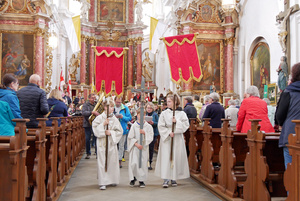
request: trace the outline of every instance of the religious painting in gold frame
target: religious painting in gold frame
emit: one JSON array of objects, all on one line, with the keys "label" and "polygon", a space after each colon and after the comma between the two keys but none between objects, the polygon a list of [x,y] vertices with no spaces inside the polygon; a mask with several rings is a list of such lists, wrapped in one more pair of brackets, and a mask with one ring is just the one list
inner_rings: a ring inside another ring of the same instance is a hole
[{"label": "religious painting in gold frame", "polygon": [[6,73],[11,73],[17,76],[20,86],[25,86],[28,84],[29,78],[34,72],[34,68],[35,38],[33,32],[22,32],[8,31],[4,31],[0,34],[1,46],[0,44],[1,54],[1,70],[0,74],[1,80]]},{"label": "religious painting in gold frame", "polygon": [[12,0],[12,8],[17,11],[19,11],[23,10],[23,9],[25,6],[27,2],[27,0]]},{"label": "religious painting in gold frame", "polygon": [[251,77],[251,85],[257,86],[259,90],[260,96],[261,97],[263,97],[264,87],[264,85],[268,85],[270,81],[270,53],[268,44],[263,42],[259,42],[255,47],[252,52],[250,61]]},{"label": "religious painting in gold frame", "polygon": [[126,1],[124,0],[98,0],[97,13],[99,23],[100,22],[104,22],[108,20],[113,20],[114,22],[125,23],[126,15]]},{"label": "religious painting in gold frame", "polygon": [[277,87],[276,83],[271,83],[273,84],[268,84],[267,97],[270,101],[271,106],[272,105],[276,105],[277,103]]},{"label": "religious painting in gold frame", "polygon": [[220,40],[199,39],[198,41],[197,39],[197,44],[198,54],[200,62],[203,75],[203,77],[200,82],[193,81],[193,91],[197,92],[205,92],[210,93],[210,89],[213,84],[215,85],[217,93],[218,92],[219,92],[223,93],[224,89],[224,74],[223,51],[223,42],[224,41]]}]

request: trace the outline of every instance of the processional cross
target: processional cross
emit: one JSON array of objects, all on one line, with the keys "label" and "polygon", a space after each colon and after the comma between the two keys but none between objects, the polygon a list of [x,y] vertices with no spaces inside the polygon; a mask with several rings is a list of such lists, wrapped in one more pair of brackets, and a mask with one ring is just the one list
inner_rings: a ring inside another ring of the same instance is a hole
[{"label": "processional cross", "polygon": [[[145,79],[142,75],[141,89],[132,89],[131,92],[139,93],[139,92],[141,93],[140,110],[140,129],[143,129],[144,123],[144,110],[145,100],[144,93],[153,93],[153,90],[147,89],[145,87]],[[139,161],[139,168],[141,168],[142,160],[142,150],[140,150]],[[140,145],[144,144],[143,143],[143,137],[141,133],[140,134]]]}]

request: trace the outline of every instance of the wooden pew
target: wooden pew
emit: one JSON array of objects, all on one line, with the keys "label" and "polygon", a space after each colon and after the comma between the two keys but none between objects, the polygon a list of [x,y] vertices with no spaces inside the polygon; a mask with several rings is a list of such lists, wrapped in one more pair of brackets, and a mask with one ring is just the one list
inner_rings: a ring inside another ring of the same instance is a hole
[{"label": "wooden pew", "polygon": [[52,126],[50,127],[46,127],[46,136],[47,140],[46,145],[46,154],[47,162],[46,160],[47,167],[46,171],[47,179],[46,177],[47,187],[46,185],[47,193],[47,200],[51,201],[52,200],[53,200],[57,193],[57,163],[58,153],[58,123],[59,117],[51,117],[52,121]]},{"label": "wooden pew", "polygon": [[46,200],[46,183],[45,185],[46,177],[46,140],[47,142],[46,135],[46,118],[36,118],[39,122],[38,129],[28,129],[27,138],[27,143],[29,146],[27,153],[27,157],[26,162],[28,177],[29,192],[26,199],[34,201],[42,201]]},{"label": "wooden pew", "polygon": [[25,199],[27,184],[26,159],[27,151],[29,147],[27,145],[26,122],[28,122],[28,119],[15,119],[12,121],[16,122],[15,132],[15,136],[8,137],[2,136],[0,138],[0,161],[1,167],[0,176],[1,180],[0,185],[0,201],[24,201]]},{"label": "wooden pew", "polygon": [[66,127],[66,146],[65,163],[65,175],[68,175],[71,171],[72,157],[72,129],[73,125],[72,120],[73,117],[68,117]]},{"label": "wooden pew", "polygon": [[296,123],[295,130],[296,134],[290,134],[288,138],[288,140],[289,144],[287,146],[289,150],[290,155],[292,156],[292,163],[289,163],[286,170],[284,174],[284,182],[286,190],[289,192],[288,196],[286,200],[289,201],[299,201],[300,199],[300,180],[299,176],[300,170],[300,162],[299,164],[300,156],[300,120],[294,120],[291,122]]},{"label": "wooden pew", "polygon": [[67,117],[61,117],[61,124],[58,131],[59,132],[58,143],[58,148],[57,169],[57,185],[61,186],[64,181],[65,181],[66,163],[66,150],[67,144],[66,139],[67,121]]},{"label": "wooden pew", "polygon": [[[190,120],[189,137],[189,152],[190,150],[189,159],[188,157],[190,171],[194,173],[199,173],[200,169],[200,163],[198,155],[198,145],[197,134],[197,130],[198,124],[196,119],[192,119]],[[201,143],[202,145],[202,142]]]}]

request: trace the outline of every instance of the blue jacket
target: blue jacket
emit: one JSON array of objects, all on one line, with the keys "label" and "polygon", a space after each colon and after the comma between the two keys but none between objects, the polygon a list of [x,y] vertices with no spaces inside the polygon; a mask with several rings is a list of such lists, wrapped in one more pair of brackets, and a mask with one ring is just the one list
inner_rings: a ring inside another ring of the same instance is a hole
[{"label": "blue jacket", "polygon": [[215,102],[214,102],[212,103],[206,107],[205,114],[204,112],[203,118],[211,118],[210,122],[210,126],[213,128],[221,128],[222,124],[221,118],[225,118],[225,111],[222,105],[219,104],[221,103]]},{"label": "blue jacket", "polygon": [[146,113],[147,116],[152,116],[153,125],[152,125],[154,133],[154,135],[155,137],[159,135],[158,127],[157,126],[159,118],[157,113],[155,112],[151,112],[153,113]]},{"label": "blue jacket", "polygon": [[8,89],[0,89],[0,101],[4,101],[8,103],[10,107],[12,113],[15,119],[16,118],[20,118],[22,119],[21,113],[19,100],[17,96],[15,91],[14,91],[10,88],[6,88]]},{"label": "blue jacket", "polygon": [[123,135],[127,134],[128,132],[128,127],[127,123],[132,120],[131,114],[129,108],[126,106],[122,104],[121,105],[121,109],[120,114],[123,115],[123,118],[118,120],[120,121],[123,131]]},{"label": "blue jacket", "polygon": [[295,133],[295,123],[292,123],[292,120],[299,119],[300,119],[300,81],[298,81],[293,83],[286,87],[286,88],[281,95],[279,101],[277,105],[276,114],[275,114],[277,121],[282,128],[279,141],[279,147],[287,146],[285,145],[288,144],[288,138],[289,134],[294,133]]},{"label": "blue jacket", "polygon": [[12,119],[14,119],[14,117],[11,111],[10,107],[8,103],[3,101],[0,101],[0,136],[14,136],[15,134],[14,130],[15,124],[16,123],[12,122]]},{"label": "blue jacket", "polygon": [[20,103],[21,115],[24,118],[30,119],[30,122],[27,122],[26,124],[28,128],[37,128],[39,122],[35,119],[38,118],[42,118],[47,114],[49,110],[49,106],[48,105],[45,91],[42,89],[40,89],[38,85],[31,83],[30,82],[27,86],[17,91],[17,95],[19,99]]},{"label": "blue jacket", "polygon": [[[61,101],[54,98],[50,98],[47,100],[49,107],[49,112],[51,108],[51,107],[55,105],[55,106],[48,117],[49,119],[46,123],[47,126],[52,126],[52,119],[51,121],[50,117],[66,117],[68,116],[67,107],[64,102]],[[59,127],[61,123],[61,119],[59,119],[58,121],[58,125]]]}]

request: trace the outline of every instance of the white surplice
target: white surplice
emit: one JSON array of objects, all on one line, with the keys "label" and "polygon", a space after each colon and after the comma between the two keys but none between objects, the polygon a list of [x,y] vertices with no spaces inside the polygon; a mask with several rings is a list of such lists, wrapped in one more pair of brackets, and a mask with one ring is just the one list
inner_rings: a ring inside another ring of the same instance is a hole
[{"label": "white surplice", "polygon": [[[144,122],[143,130],[145,131],[145,135],[143,135],[143,139],[142,144],[140,142],[140,126],[136,121],[131,127],[131,128],[128,135],[127,145],[129,153],[129,166],[128,164],[129,179],[130,181],[134,179],[135,176],[138,181],[146,181],[148,176],[148,166],[147,168],[148,161],[149,145],[153,140],[153,134],[154,136],[153,128],[151,125],[146,122]],[[141,145],[143,146],[142,153],[142,161],[141,168],[139,168],[139,165],[140,151],[135,145],[136,142]]]},{"label": "white surplice", "polygon": [[108,151],[107,168],[107,172],[105,172],[105,159],[106,141],[106,137],[105,132],[106,128],[103,124],[107,117],[106,113],[104,111],[102,114],[96,117],[92,124],[94,134],[97,138],[97,152],[98,174],[98,183],[100,186],[104,185],[115,184],[119,184],[120,174],[118,152],[117,144],[121,138],[123,133],[122,127],[118,119],[113,115],[109,119],[109,124],[108,128],[109,128],[111,134],[108,138]]},{"label": "white surplice", "polygon": [[175,115],[176,121],[173,140],[173,167],[171,167],[170,157],[171,147],[171,139],[170,134],[172,130],[172,126],[173,110],[167,109],[161,113],[158,123],[158,128],[160,135],[160,141],[157,160],[155,170],[155,175],[159,176],[163,179],[168,179],[173,180],[189,178],[190,174],[187,156],[185,142],[183,134],[189,127],[189,121],[185,112],[181,111],[175,111]]}]

